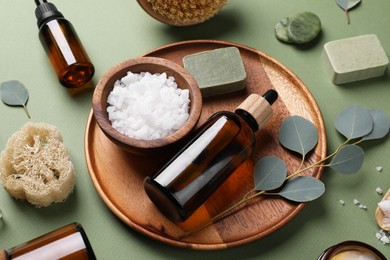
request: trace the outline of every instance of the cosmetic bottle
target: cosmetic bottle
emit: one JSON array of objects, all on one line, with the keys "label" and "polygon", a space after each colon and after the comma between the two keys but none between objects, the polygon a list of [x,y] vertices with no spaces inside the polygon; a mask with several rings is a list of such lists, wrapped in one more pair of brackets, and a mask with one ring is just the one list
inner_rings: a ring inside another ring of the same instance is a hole
[{"label": "cosmetic bottle", "polygon": [[32,259],[47,260],[59,259],[66,260],[95,260],[96,258],[90,243],[84,230],[79,223],[73,223],[51,232],[27,242],[9,249],[7,250],[0,251],[0,260],[28,260]]},{"label": "cosmetic bottle", "polygon": [[144,188],[148,196],[162,214],[172,221],[177,222],[185,221],[197,208],[203,204],[206,200],[251,154],[255,144],[255,134],[271,117],[273,112],[271,106],[276,100],[278,96],[277,91],[269,90],[262,96],[252,93],[234,112],[218,112],[212,115],[196,132],[193,138],[153,177],[145,177]]},{"label": "cosmetic bottle", "polygon": [[362,260],[366,259],[369,260],[386,260],[387,258],[377,249],[370,245],[359,241],[349,240],[337,244],[330,247],[321,254],[318,260],[350,260],[352,259],[357,260],[361,259]]},{"label": "cosmetic bottle", "polygon": [[39,38],[43,46],[60,83],[67,88],[80,88],[87,84],[93,76],[94,72],[94,67],[89,58],[80,40],[71,23],[67,20],[63,16],[52,3],[49,3],[45,0],[34,0],[37,6],[35,13],[39,30]]}]

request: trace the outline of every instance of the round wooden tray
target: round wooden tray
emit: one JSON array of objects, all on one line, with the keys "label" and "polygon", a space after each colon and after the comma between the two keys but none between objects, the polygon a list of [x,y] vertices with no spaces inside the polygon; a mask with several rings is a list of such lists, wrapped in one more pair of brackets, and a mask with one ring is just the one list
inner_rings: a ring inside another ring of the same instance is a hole
[{"label": "round wooden tray", "polygon": [[[218,48],[233,46],[239,48],[247,74],[247,88],[243,91],[204,99],[203,109],[199,124],[203,123],[214,112],[225,110],[232,111],[251,93],[264,93],[267,89],[274,88],[279,94],[279,98],[273,106],[274,116],[268,124],[257,133],[257,142],[253,156],[237,169],[232,175],[186,222],[178,224],[170,222],[156,209],[143,190],[143,181],[146,176],[155,174],[171,156],[166,154],[153,157],[136,156],[123,151],[108,140],[98,126],[91,111],[86,127],[85,138],[85,152],[88,170],[93,183],[99,195],[111,211],[130,227],[148,236],[168,244],[181,247],[206,250],[219,249],[240,245],[259,239],[277,230],[293,218],[305,204],[292,203],[276,196],[263,196],[253,200],[230,215],[185,239],[179,239],[185,232],[206,221],[239,200],[249,191],[253,189],[253,178],[252,173],[255,161],[266,155],[277,156],[285,161],[290,172],[299,167],[300,157],[282,148],[278,141],[278,129],[285,118],[291,115],[299,115],[316,124],[319,134],[319,141],[315,149],[307,159],[307,163],[312,163],[326,157],[326,133],[321,113],[314,98],[301,80],[282,64],[271,57],[255,49],[241,45],[227,42],[210,40],[195,40],[176,43],[164,46],[143,55],[165,58],[182,65],[182,59],[185,55]],[[320,178],[323,168],[308,170],[303,174]]]}]

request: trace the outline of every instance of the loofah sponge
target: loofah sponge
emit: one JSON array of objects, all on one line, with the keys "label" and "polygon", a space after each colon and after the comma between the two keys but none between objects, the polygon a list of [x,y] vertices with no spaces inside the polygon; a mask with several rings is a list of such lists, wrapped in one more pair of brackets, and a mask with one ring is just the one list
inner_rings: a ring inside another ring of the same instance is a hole
[{"label": "loofah sponge", "polygon": [[187,23],[194,24],[203,22],[211,18],[218,13],[219,10],[226,4],[227,0],[168,0],[147,0],[152,6],[153,10],[158,13],[179,24],[182,23]]},{"label": "loofah sponge", "polygon": [[0,181],[9,194],[18,199],[25,199],[37,207],[45,207],[54,202],[61,202],[65,200],[74,189],[76,174],[72,163],[65,147],[63,143],[63,139],[58,129],[54,126],[43,123],[26,123],[18,132],[14,133],[8,141],[5,148],[0,155]]}]

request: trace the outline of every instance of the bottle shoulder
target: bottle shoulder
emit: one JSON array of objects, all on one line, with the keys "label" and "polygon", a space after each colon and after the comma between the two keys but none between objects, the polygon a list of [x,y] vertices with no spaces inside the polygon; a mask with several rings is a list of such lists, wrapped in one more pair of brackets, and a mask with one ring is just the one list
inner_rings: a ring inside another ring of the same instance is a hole
[{"label": "bottle shoulder", "polygon": [[251,118],[245,118],[248,116],[228,111],[220,111],[210,116],[209,120],[217,120],[218,118],[225,117],[227,120],[232,121],[238,126],[241,128],[249,128],[252,130],[250,131],[256,132],[257,130],[255,126],[253,126],[253,122],[252,122]]},{"label": "bottle shoulder", "polygon": [[71,23],[66,19],[62,17],[63,18],[55,18],[48,20],[39,27],[39,31],[48,30],[52,29],[56,27],[61,28],[59,27],[64,27],[66,28],[71,27],[73,30],[73,27]]}]

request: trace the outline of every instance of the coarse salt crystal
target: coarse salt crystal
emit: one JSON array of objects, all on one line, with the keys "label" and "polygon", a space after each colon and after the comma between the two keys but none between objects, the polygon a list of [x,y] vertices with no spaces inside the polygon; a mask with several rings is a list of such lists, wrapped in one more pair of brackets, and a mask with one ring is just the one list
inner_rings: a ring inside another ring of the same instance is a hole
[{"label": "coarse salt crystal", "polygon": [[378,205],[382,211],[384,213],[385,217],[390,218],[390,200],[386,199],[378,203]]},{"label": "coarse salt crystal", "polygon": [[379,187],[378,188],[377,186],[376,191],[379,195],[382,195],[383,194],[383,190]]},{"label": "coarse salt crystal", "polygon": [[383,168],[382,166],[377,166],[376,169],[378,172],[382,172]]},{"label": "coarse salt crystal", "polygon": [[390,238],[388,232],[386,232],[382,229],[380,229],[375,235],[378,240],[383,244],[386,245],[390,243]]},{"label": "coarse salt crystal", "polygon": [[390,239],[386,236],[382,236],[380,239],[380,241],[384,244],[389,244],[390,243]]},{"label": "coarse salt crystal", "polygon": [[173,77],[167,77],[166,73],[160,73],[152,74],[148,72],[134,73],[128,72],[126,76],[121,79],[116,81],[113,89],[109,95],[107,101],[109,104],[107,111],[113,128],[119,132],[133,138],[141,140],[150,140],[162,138],[173,133],[181,127],[187,120],[189,116],[189,89],[179,89]]},{"label": "coarse salt crystal", "polygon": [[383,213],[383,223],[384,227],[390,227],[390,201],[389,199],[385,199],[378,203],[378,207],[380,208]]},{"label": "coarse salt crystal", "polygon": [[366,210],[367,208],[367,206],[365,205],[360,204],[359,207],[361,209],[362,209]]},{"label": "coarse salt crystal", "polygon": [[359,205],[360,204],[359,200],[355,199],[353,201],[354,205]]},{"label": "coarse salt crystal", "polygon": [[343,207],[345,205],[345,201],[340,199],[339,202]]}]

